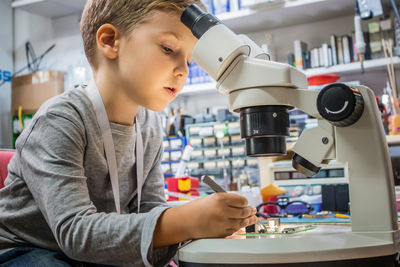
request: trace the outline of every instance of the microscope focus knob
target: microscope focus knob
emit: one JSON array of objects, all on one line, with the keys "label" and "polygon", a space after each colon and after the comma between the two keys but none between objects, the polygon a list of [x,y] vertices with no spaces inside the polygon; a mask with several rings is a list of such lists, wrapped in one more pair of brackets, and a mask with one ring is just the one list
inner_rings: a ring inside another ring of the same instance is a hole
[{"label": "microscope focus knob", "polygon": [[358,121],[362,114],[364,109],[364,101],[362,96],[358,89],[351,87],[341,83],[333,83],[323,88],[320,92],[317,99],[317,107],[319,112],[322,117],[329,121],[332,125],[342,127],[350,126]]}]

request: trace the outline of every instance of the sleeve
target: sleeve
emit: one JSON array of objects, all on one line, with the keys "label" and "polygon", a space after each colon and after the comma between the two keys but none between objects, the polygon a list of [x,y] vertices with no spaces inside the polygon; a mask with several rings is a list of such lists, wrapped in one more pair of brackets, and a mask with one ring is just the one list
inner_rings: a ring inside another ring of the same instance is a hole
[{"label": "sleeve", "polygon": [[27,185],[51,230],[61,250],[68,256],[76,260],[103,264],[120,265],[130,265],[135,264],[148,266],[155,265],[159,266],[164,264],[170,259],[165,257],[156,262],[148,262],[153,234],[158,218],[167,207],[156,207],[146,213],[132,214],[99,213],[90,199],[83,167],[83,163],[85,147],[85,129],[81,120],[68,114],[62,114],[46,113],[39,118],[20,149],[22,175]]},{"label": "sleeve", "polygon": [[[161,163],[163,151],[162,141],[161,143],[155,161],[150,171],[145,180],[142,191],[142,196],[140,210],[142,212],[146,212],[150,211],[156,207],[165,209],[168,208],[165,197],[164,186],[164,180],[163,173],[161,167]],[[176,253],[178,249],[179,244],[176,244],[164,247],[154,249],[152,243],[153,235],[151,235],[148,240],[144,240],[142,241],[149,245],[149,250],[147,251],[148,259],[152,263],[159,262],[164,258],[171,259]],[[129,209],[131,213],[137,212],[137,197],[131,201]],[[143,254],[147,253],[143,250]],[[154,232],[155,225],[153,229]]]}]

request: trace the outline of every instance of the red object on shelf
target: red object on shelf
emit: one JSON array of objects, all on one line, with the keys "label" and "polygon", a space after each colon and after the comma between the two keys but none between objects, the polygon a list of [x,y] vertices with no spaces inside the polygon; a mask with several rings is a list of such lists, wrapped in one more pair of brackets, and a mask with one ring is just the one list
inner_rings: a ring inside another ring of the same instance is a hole
[{"label": "red object on shelf", "polygon": [[[169,192],[172,192],[179,193],[191,196],[198,196],[200,195],[198,191],[199,187],[200,187],[199,180],[198,178],[192,177],[183,177],[179,178],[168,178],[167,181],[167,187]],[[187,199],[184,196],[180,197],[168,196],[168,201],[183,200]]]},{"label": "red object on shelf", "polygon": [[316,86],[329,84],[337,82],[339,80],[340,76],[335,74],[322,74],[320,75],[316,75],[308,77],[308,82],[309,86]]},{"label": "red object on shelf", "polygon": [[167,185],[168,191],[173,192],[179,192],[183,193],[190,192],[196,190],[198,190],[200,186],[199,183],[199,179],[194,177],[183,177],[181,178],[168,178],[167,181]]}]

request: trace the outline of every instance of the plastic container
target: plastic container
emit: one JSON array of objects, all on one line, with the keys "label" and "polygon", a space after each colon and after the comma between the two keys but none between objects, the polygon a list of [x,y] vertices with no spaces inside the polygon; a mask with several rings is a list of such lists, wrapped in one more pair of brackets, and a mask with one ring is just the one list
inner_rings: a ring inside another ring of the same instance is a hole
[{"label": "plastic container", "polygon": [[337,82],[339,80],[340,76],[335,74],[322,74],[320,75],[316,75],[308,77],[308,82],[309,86],[316,86],[329,84]]},{"label": "plastic container", "polygon": [[262,203],[262,199],[260,187],[256,186],[254,187],[251,188],[251,189],[253,204],[253,206],[256,206]]},{"label": "plastic container", "polygon": [[194,177],[183,177],[181,178],[169,178],[167,179],[167,183],[168,191],[173,192],[180,192],[184,193],[187,192],[191,192],[199,189],[199,179]]},{"label": "plastic container", "polygon": [[319,195],[314,195],[308,196],[310,195],[304,195],[300,197],[298,197],[290,198],[290,201],[302,201],[308,203],[312,206],[313,206],[315,212],[320,212],[322,207],[322,194],[317,194]]}]

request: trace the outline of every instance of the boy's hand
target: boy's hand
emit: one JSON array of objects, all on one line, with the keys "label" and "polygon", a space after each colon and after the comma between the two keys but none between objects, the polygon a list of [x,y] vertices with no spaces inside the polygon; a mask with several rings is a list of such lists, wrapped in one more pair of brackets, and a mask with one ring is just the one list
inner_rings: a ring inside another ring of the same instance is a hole
[{"label": "boy's hand", "polygon": [[216,237],[224,237],[232,234],[239,229],[256,223],[257,219],[256,215],[256,208],[247,205],[248,203],[246,198],[236,194],[226,193],[215,193],[211,195],[192,201],[180,207],[185,210],[186,218],[188,227],[186,229],[187,233],[192,239]]},{"label": "boy's hand", "polygon": [[166,209],[159,219],[156,226],[153,237],[153,245],[155,248],[178,243],[192,239],[219,237],[224,237],[232,234],[241,228],[250,225],[255,224],[257,220],[255,207],[247,206],[248,203],[246,198],[235,194],[227,193],[214,193],[212,195],[192,201],[182,206]]}]

